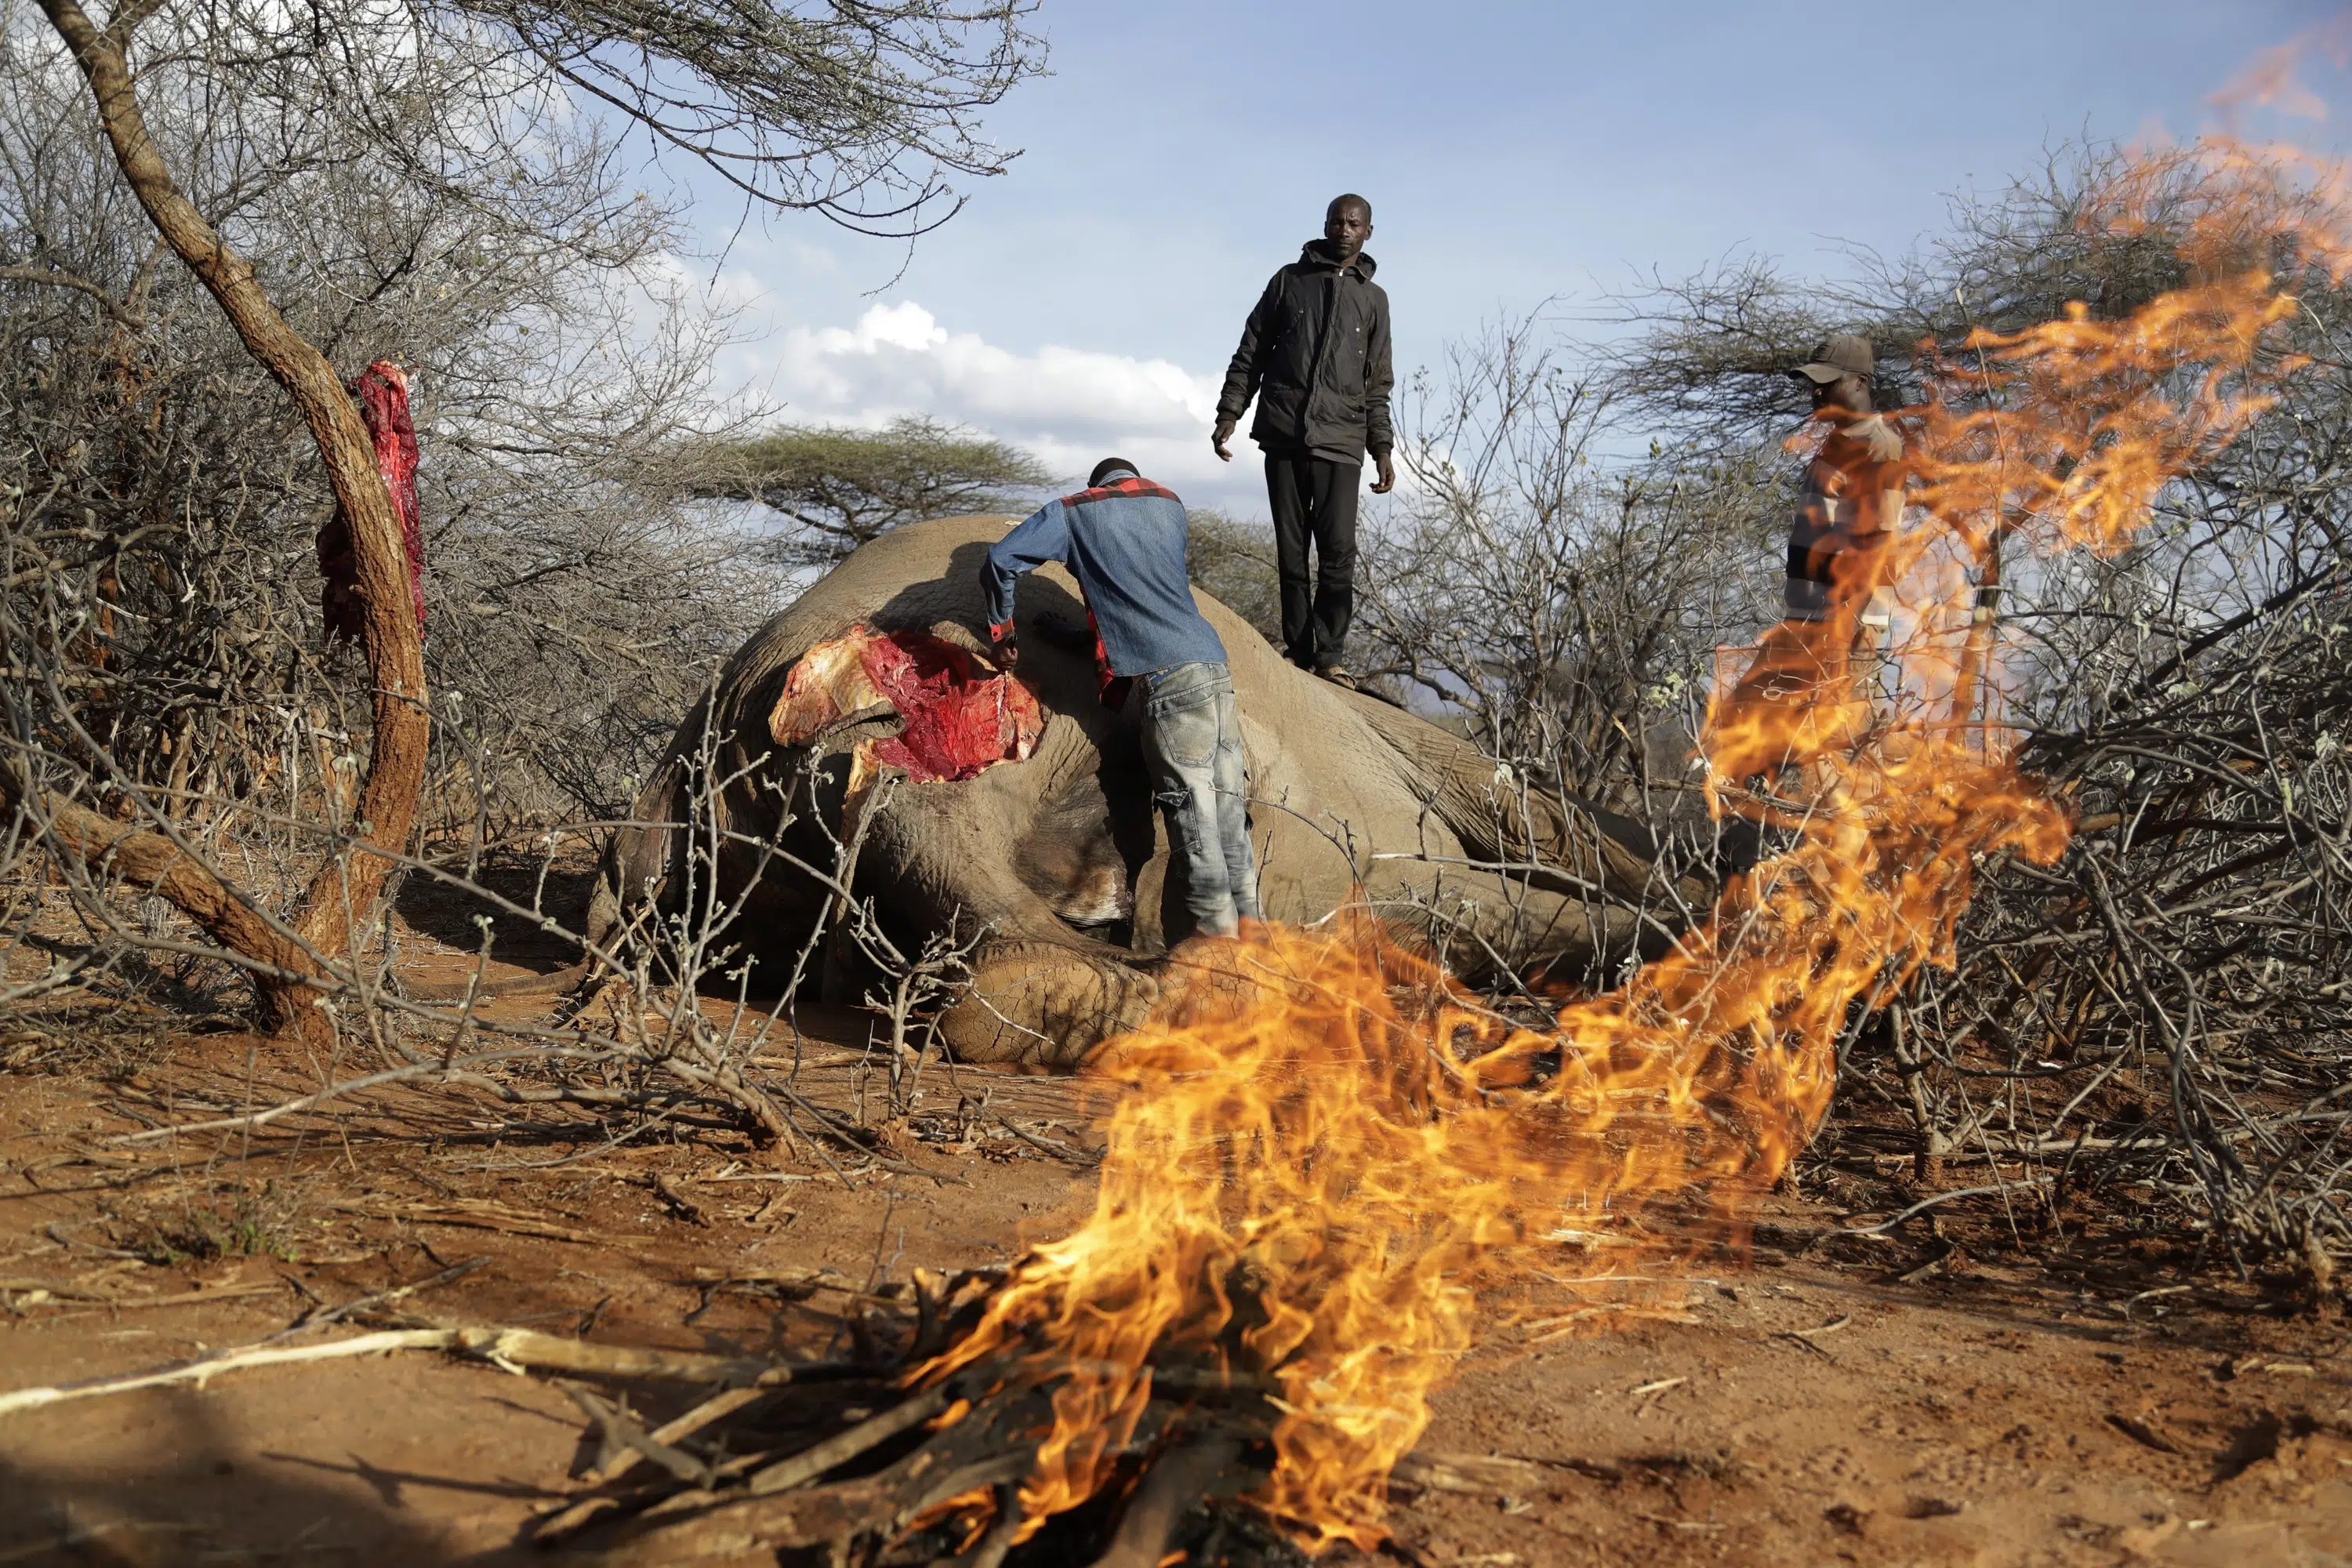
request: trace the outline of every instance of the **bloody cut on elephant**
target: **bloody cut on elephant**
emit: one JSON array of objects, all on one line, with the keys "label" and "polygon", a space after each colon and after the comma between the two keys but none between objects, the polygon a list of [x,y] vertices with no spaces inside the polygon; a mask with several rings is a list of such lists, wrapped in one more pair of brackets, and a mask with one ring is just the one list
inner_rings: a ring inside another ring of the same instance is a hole
[{"label": "bloody cut on elephant", "polygon": [[962,782],[1000,763],[1026,761],[1044,729],[1044,713],[1030,689],[1010,675],[986,668],[965,648],[923,631],[878,632],[861,624],[840,637],[811,648],[796,662],[767,724],[772,736],[782,747],[807,748],[841,725],[893,713],[902,726],[897,734],[862,738],[853,745],[848,807],[854,817],[881,768],[895,768],[914,782]]},{"label": "bloody cut on elephant", "polygon": [[[833,903],[832,889],[791,863],[831,868],[855,829],[851,887],[902,943],[949,929],[984,931],[969,993],[942,1017],[941,1037],[964,1058],[1070,1068],[1150,1010],[1171,950],[1192,936],[1181,876],[1152,797],[1136,711],[1102,708],[1090,652],[1030,635],[1017,678],[989,662],[978,563],[1014,520],[982,516],[907,525],[863,546],[751,637],[677,731],[624,830],[608,849],[589,919],[592,939],[606,943],[681,908],[704,874],[741,913],[730,936],[781,981]],[[1227,648],[1246,756],[1260,898],[1269,920],[1305,925],[1357,904],[1474,981],[1501,966],[1570,972],[1659,939],[1644,899],[1706,908],[1714,889],[1665,870],[1644,828],[1559,793],[1530,789],[1461,738],[1412,713],[1300,671],[1205,593],[1198,602]],[[1015,616],[1026,634],[1043,618],[1084,622],[1077,585],[1058,565],[1022,579]],[[856,1002],[869,980],[848,953],[822,966],[829,1000]]]}]

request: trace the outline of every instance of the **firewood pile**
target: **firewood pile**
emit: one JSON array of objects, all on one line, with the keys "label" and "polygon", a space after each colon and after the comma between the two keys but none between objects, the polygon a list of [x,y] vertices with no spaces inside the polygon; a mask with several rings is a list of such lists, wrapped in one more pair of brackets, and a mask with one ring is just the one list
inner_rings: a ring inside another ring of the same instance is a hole
[{"label": "firewood pile", "polygon": [[[1716,956],[1725,984],[1696,990],[1690,1027],[1618,1047],[1633,1025],[1597,1003],[1536,1031],[1487,1012],[1365,918],[1322,934],[1270,928],[1202,957],[1196,980],[1104,1065],[1127,1081],[1109,1115],[1092,1218],[1007,1270],[914,1275],[903,1286],[847,1291],[847,1360],[769,1369],[658,1423],[587,1389],[574,1394],[604,1450],[578,1496],[548,1511],[533,1531],[540,1542],[612,1564],[669,1563],[756,1551],[820,1552],[828,1564],[1097,1563],[1153,1568],[1179,1551],[1196,1563],[1279,1562],[1338,1541],[1379,1547],[1396,1487],[1475,1488],[1480,1463],[1415,1455],[1433,1392],[1478,1338],[1479,1284],[1523,1273],[1527,1247],[1542,1247],[1548,1275],[1622,1275],[1739,1239],[1747,1214],[1817,1123],[1829,1083],[1822,1058],[1845,999],[1824,984],[1771,1048],[1727,1051],[1712,1000],[1743,994],[1736,976],[1811,961],[1809,901],[1786,894]],[[768,1275],[744,1281],[793,1297],[820,1282]]]},{"label": "firewood pile", "polygon": [[2352,1004],[2343,980],[2352,955],[2352,869],[2342,837],[2352,778],[2340,737],[2348,706],[2342,660],[2347,580],[2331,563],[2263,607],[2125,681],[2083,727],[2036,735],[2025,763],[2073,799],[2077,820],[2066,854],[2048,868],[1996,860],[1958,930],[1954,968],[1922,975],[1892,1051],[1867,1053],[1863,1067],[1914,1124],[1919,1175],[1952,1188],[2000,1185],[2051,1229],[2169,1238],[2182,1256],[2301,1276],[2305,1288],[2327,1294],[2352,1244],[2343,1196],[2352,1168],[2345,1082],[2352,1054]]},{"label": "firewood pile", "polygon": [[[930,1369],[943,1350],[978,1328],[988,1300],[1008,1278],[1003,1268],[938,1274],[918,1268],[910,1280],[856,1294],[845,1314],[855,1357],[778,1367],[698,1400],[668,1421],[652,1425],[610,1392],[566,1384],[603,1447],[574,1498],[541,1516],[530,1538],[575,1560],[614,1565],[682,1563],[754,1551],[815,1553],[808,1561],[851,1564],[1083,1563],[1150,1568],[1178,1549],[1204,1563],[1293,1561],[1296,1553],[1266,1522],[1232,1502],[1265,1478],[1265,1444],[1279,1412],[1271,1384],[1174,1358],[1150,1370],[1151,1399],[1115,1458],[1123,1480],[1087,1505],[1034,1522],[1019,1497],[1055,1427],[1055,1378],[1038,1376],[1018,1359],[994,1354],[937,1376]],[[1409,1460],[1405,1481],[1423,1469],[1458,1488],[1460,1465]]]}]

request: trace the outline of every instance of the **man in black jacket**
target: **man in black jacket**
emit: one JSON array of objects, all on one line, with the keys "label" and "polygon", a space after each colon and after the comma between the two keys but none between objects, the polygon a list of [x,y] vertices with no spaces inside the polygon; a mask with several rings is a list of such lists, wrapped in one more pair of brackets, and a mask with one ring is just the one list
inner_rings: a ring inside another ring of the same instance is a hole
[{"label": "man in black jacket", "polygon": [[[1227,443],[1254,396],[1258,407],[1251,435],[1264,450],[1276,534],[1286,651],[1294,663],[1344,686],[1355,685],[1341,661],[1352,613],[1356,526],[1361,464],[1368,451],[1378,467],[1374,493],[1387,493],[1394,484],[1390,397],[1393,381],[1388,297],[1372,279],[1376,263],[1361,250],[1373,229],[1369,202],[1345,194],[1328,207],[1323,238],[1305,246],[1300,259],[1275,273],[1247,321],[1220,398],[1212,447],[1222,459],[1232,460]],[[1318,560],[1310,579],[1309,541]]]}]

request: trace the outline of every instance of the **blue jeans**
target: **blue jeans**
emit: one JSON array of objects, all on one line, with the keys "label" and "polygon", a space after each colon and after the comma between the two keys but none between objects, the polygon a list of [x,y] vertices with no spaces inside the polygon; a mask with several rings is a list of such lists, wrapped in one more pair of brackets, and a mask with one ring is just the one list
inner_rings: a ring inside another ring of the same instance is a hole
[{"label": "blue jeans", "polygon": [[1187,875],[1187,906],[1198,931],[1231,935],[1241,918],[1261,919],[1248,827],[1244,754],[1230,675],[1224,663],[1181,663],[1143,677],[1147,705],[1143,736],[1156,798],[1166,815],[1172,855],[1181,857]]}]

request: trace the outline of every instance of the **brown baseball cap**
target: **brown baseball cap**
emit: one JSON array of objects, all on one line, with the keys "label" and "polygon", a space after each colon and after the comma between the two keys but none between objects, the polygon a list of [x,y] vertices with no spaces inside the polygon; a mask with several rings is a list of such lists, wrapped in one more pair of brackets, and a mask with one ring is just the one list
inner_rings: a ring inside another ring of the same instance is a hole
[{"label": "brown baseball cap", "polygon": [[1807,363],[1795,368],[1788,374],[1803,376],[1819,384],[1827,384],[1843,374],[1853,374],[1867,380],[1874,377],[1874,353],[1870,340],[1858,334],[1832,333],[1815,347]]}]

